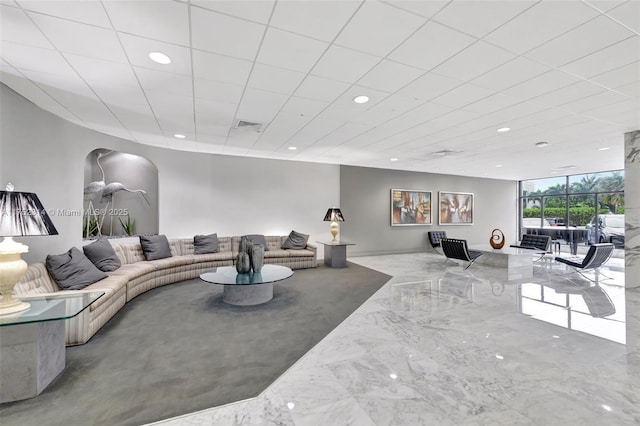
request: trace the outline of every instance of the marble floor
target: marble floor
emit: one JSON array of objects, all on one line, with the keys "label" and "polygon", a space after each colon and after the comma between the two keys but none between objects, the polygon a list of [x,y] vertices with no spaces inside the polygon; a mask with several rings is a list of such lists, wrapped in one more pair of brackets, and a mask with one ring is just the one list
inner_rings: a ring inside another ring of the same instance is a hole
[{"label": "marble floor", "polygon": [[503,270],[475,264],[467,270],[439,255],[423,253],[350,258],[354,262],[386,273],[394,277],[364,304],[261,394],[255,398],[155,423],[162,425],[479,425],[640,425],[640,289],[624,289],[624,260],[612,258],[601,272],[608,276],[588,274],[595,284],[549,259],[535,263],[533,277],[509,282]]}]

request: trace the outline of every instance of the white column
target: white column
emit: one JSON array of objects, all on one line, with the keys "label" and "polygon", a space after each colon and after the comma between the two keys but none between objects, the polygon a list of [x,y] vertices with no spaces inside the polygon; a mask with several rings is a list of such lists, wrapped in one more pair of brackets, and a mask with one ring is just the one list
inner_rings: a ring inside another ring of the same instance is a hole
[{"label": "white column", "polygon": [[625,133],[625,250],[625,284],[626,288],[635,288],[640,287],[640,130]]}]

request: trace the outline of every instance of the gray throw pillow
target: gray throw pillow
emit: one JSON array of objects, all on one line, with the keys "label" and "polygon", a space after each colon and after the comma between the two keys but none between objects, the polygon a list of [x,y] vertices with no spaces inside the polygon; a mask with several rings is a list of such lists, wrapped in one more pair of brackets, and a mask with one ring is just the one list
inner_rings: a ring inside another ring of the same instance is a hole
[{"label": "gray throw pillow", "polygon": [[78,290],[107,277],[108,275],[98,269],[78,248],[73,247],[66,253],[58,255],[48,255],[45,262],[47,270],[53,279],[62,290]]},{"label": "gray throw pillow", "polygon": [[265,251],[268,251],[267,243],[266,242],[265,236],[260,234],[252,234],[250,235],[245,235],[244,238],[246,238],[250,240],[252,244],[258,244],[262,245],[265,249]]},{"label": "gray throw pillow", "polygon": [[282,249],[305,249],[308,241],[309,235],[303,234],[292,230],[287,239],[281,246]]},{"label": "gray throw pillow", "polygon": [[154,235],[152,236],[139,236],[141,246],[146,260],[148,261],[166,258],[172,256],[168,240],[165,235]]},{"label": "gray throw pillow", "polygon": [[86,257],[99,269],[105,272],[111,272],[117,270],[121,265],[121,261],[117,256],[112,246],[106,238],[100,237],[98,240],[88,245],[83,246],[83,251]]},{"label": "gray throw pillow", "polygon": [[197,254],[216,253],[219,251],[217,233],[207,235],[194,235],[194,253]]}]

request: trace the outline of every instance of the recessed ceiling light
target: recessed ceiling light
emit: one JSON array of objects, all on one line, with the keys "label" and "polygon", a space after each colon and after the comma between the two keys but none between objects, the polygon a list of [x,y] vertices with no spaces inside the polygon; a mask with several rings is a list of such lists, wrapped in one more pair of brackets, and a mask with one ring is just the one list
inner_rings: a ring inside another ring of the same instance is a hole
[{"label": "recessed ceiling light", "polygon": [[545,141],[540,141],[542,142],[538,142],[534,145],[539,148],[547,147],[549,144],[549,143]]},{"label": "recessed ceiling light", "polygon": [[608,147],[601,147],[603,148],[599,148],[598,151],[605,151],[611,149]]},{"label": "recessed ceiling light", "polygon": [[294,146],[289,146],[288,149],[291,150],[295,150],[298,148]]},{"label": "recessed ceiling light", "polygon": [[356,103],[361,104],[365,103],[369,101],[369,97],[365,95],[360,95],[355,97],[354,96],[353,101]]},{"label": "recessed ceiling light", "polygon": [[153,61],[157,63],[165,65],[171,63],[171,58],[169,58],[166,54],[159,52],[150,52],[149,54],[149,58]]},{"label": "recessed ceiling light", "polygon": [[494,167],[499,168],[503,167],[503,165],[502,164],[498,164]]},{"label": "recessed ceiling light", "polygon": [[390,161],[394,162],[399,160],[397,159],[399,158],[390,158]]},{"label": "recessed ceiling light", "polygon": [[507,132],[511,130],[509,127],[501,127],[503,128],[498,128],[496,131],[500,133]]},{"label": "recessed ceiling light", "polygon": [[185,135],[181,134],[174,134],[174,137],[180,139],[185,139],[186,137]]}]

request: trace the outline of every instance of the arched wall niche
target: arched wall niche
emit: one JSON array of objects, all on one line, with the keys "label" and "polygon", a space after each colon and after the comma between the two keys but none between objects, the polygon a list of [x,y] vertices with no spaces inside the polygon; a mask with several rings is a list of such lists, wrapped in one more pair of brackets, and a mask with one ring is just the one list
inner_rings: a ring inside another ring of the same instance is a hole
[{"label": "arched wall niche", "polygon": [[142,156],[100,148],[90,152],[85,159],[84,176],[84,205],[82,234],[84,239],[92,239],[100,236],[117,237],[136,235],[158,235],[158,170],[154,163]]}]

